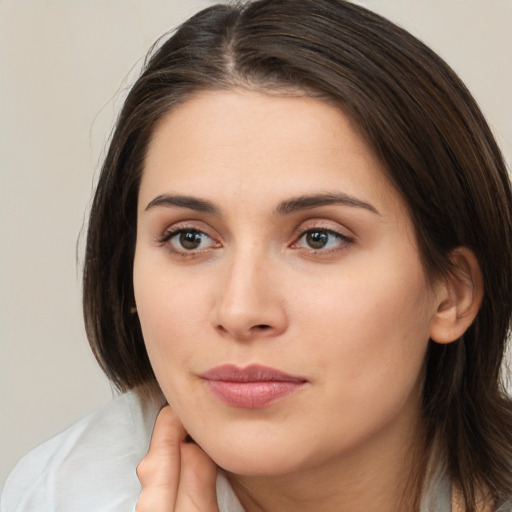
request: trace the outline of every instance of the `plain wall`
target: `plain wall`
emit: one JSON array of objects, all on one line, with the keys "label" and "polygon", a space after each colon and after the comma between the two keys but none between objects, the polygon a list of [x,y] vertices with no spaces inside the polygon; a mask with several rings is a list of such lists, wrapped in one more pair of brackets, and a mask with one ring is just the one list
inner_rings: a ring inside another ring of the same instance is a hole
[{"label": "plain wall", "polygon": [[[80,274],[83,243],[78,243],[106,141],[128,85],[132,83],[142,58],[153,41],[194,11],[211,3],[205,0],[0,0],[0,450],[0,486],[19,457],[32,447],[60,431],[113,396],[109,384],[96,365],[85,338],[81,315]],[[368,0],[359,2],[393,19],[438,51],[462,77],[481,104],[510,164],[512,155],[512,0]]]}]

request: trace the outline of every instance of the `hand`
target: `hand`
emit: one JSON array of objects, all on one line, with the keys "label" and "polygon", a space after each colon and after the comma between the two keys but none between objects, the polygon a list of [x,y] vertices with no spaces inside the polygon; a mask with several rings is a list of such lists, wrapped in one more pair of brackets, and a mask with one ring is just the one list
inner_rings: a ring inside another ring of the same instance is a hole
[{"label": "hand", "polygon": [[216,493],[216,482],[217,468],[215,464],[201,448],[195,444],[185,442],[186,432],[178,417],[170,406],[166,406],[160,412],[156,420],[149,451],[137,468],[137,475],[142,487],[142,491],[136,506],[136,512],[218,512]]}]

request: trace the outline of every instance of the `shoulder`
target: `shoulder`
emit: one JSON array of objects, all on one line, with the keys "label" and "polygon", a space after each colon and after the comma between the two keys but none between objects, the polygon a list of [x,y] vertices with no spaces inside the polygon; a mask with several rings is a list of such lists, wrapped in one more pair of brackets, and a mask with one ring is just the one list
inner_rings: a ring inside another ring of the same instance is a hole
[{"label": "shoulder", "polygon": [[133,510],[140,491],[135,469],[147,451],[155,418],[159,407],[155,405],[142,403],[134,393],[127,393],[113,400],[100,409],[79,421],[65,431],[34,449],[21,459],[5,483],[0,506],[2,512],[26,512],[34,510],[71,511],[118,511]]}]

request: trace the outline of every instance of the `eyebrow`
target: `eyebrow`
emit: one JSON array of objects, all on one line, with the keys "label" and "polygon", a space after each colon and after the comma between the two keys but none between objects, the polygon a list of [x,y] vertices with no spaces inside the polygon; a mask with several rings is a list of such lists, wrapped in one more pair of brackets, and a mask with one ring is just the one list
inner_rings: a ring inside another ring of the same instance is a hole
[{"label": "eyebrow", "polygon": [[375,214],[380,215],[379,211],[371,204],[344,193],[324,193],[307,196],[306,195],[293,198],[284,201],[279,204],[275,211],[275,214],[280,215],[288,214],[303,210],[329,205],[338,204],[365,209]]},{"label": "eyebrow", "polygon": [[177,207],[191,209],[199,212],[208,213],[216,215],[220,215],[220,209],[211,202],[209,201],[189,196],[179,195],[173,195],[163,194],[165,195],[160,195],[155,198],[146,206],[145,211],[158,206],[171,207]]},{"label": "eyebrow", "polygon": [[[339,204],[352,207],[363,208],[375,214],[380,215],[379,211],[371,204],[344,193],[321,193],[323,194],[306,195],[295,197],[281,202],[274,211],[274,215],[286,215],[300,211],[328,205]],[[164,194],[158,196],[149,202],[144,211],[160,206],[167,207],[174,207],[185,208],[204,213],[216,215],[220,215],[221,211],[220,208],[210,201],[190,196]]]}]

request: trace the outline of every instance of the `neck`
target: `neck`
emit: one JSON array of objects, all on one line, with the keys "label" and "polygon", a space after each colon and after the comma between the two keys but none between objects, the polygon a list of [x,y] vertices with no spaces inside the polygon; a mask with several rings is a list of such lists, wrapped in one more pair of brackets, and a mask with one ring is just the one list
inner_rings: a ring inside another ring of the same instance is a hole
[{"label": "neck", "polygon": [[227,475],[233,488],[246,512],[335,512],[396,512],[404,510],[417,511],[425,462],[425,443],[417,421],[404,433],[403,425],[394,425],[362,447],[356,448],[350,453],[346,453],[341,457],[333,457],[320,466],[303,468],[291,474],[264,476],[253,476]]}]

